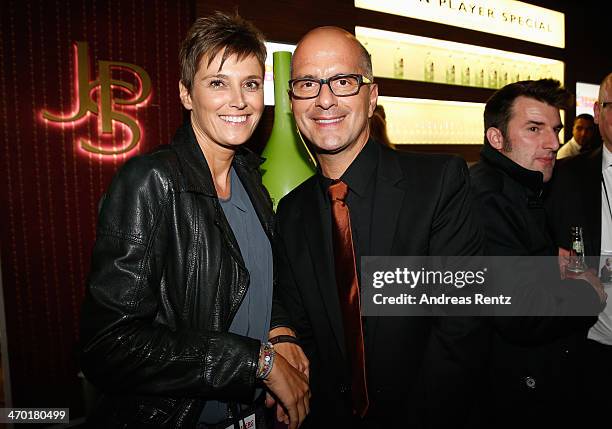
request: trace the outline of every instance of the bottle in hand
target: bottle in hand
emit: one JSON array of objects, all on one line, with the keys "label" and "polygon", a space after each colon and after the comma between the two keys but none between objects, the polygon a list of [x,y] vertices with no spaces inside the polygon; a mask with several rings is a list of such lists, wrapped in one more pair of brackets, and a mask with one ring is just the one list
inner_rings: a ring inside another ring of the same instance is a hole
[{"label": "bottle in hand", "polygon": [[570,230],[572,247],[569,262],[566,267],[566,271],[568,271],[574,275],[582,273],[587,269],[585,261],[584,246],[583,235],[581,226],[572,226]]}]

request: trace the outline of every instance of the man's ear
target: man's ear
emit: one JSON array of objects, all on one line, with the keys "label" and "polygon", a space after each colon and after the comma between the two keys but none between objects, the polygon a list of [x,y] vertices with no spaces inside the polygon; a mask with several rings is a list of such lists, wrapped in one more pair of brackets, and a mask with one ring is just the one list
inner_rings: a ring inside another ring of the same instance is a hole
[{"label": "man's ear", "polygon": [[491,146],[497,150],[501,151],[504,145],[504,138],[500,129],[493,127],[491,127],[486,130],[486,137]]},{"label": "man's ear", "polygon": [[377,104],[378,94],[378,88],[377,84],[373,83],[368,86],[370,86],[369,91],[370,89],[369,98],[369,110],[368,117],[370,118],[372,117]]},{"label": "man's ear", "polygon": [[190,110],[192,110],[192,104],[191,97],[188,90],[187,89],[182,82],[183,81],[179,81],[179,95],[181,102],[185,108],[185,109]]}]

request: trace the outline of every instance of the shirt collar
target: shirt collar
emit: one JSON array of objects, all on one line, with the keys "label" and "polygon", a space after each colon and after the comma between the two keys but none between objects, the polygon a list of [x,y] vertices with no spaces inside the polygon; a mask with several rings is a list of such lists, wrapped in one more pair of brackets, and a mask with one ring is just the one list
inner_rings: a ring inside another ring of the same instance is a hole
[{"label": "shirt collar", "polygon": [[606,170],[612,166],[612,152],[607,148],[605,144],[603,144],[602,151],[602,171]]},{"label": "shirt collar", "polygon": [[245,191],[243,186],[233,166],[230,169],[230,179],[231,183],[230,187],[231,191],[229,199],[223,200],[219,201],[223,203],[231,204],[236,207],[239,211],[243,212],[247,212],[247,204],[244,199],[245,195]]},{"label": "shirt collar", "polygon": [[[348,185],[349,189],[360,197],[366,195],[367,189],[372,177],[376,170],[378,159],[378,150],[377,143],[370,138],[363,148],[344,173],[340,179]],[[321,170],[317,170],[320,178],[319,182],[325,195],[327,195],[327,189],[333,181],[322,174]]]},{"label": "shirt collar", "polygon": [[573,149],[577,151],[578,152],[580,152],[582,147],[578,144],[574,137],[573,137],[565,144],[567,144],[573,147]]},{"label": "shirt collar", "polygon": [[349,187],[354,192],[359,196],[365,196],[367,188],[376,169],[377,164],[378,154],[376,143],[370,139],[345,172],[341,178]]}]

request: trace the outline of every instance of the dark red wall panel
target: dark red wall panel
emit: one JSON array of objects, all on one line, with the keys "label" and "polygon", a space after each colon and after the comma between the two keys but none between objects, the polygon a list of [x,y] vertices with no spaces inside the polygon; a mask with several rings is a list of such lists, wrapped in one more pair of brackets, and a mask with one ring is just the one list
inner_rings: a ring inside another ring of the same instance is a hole
[{"label": "dark red wall panel", "polygon": [[[178,94],[178,53],[180,41],[194,18],[194,8],[190,0],[160,0],[56,1],[11,0],[3,2],[0,17],[0,242],[13,402],[15,406],[80,406],[77,353],[80,309],[93,244],[98,201],[118,166],[131,156],[167,142],[182,120]],[[81,92],[82,100],[90,100],[96,107],[101,103],[100,60],[136,64],[147,72],[151,81],[151,92],[146,101],[134,106],[117,104],[117,100],[135,98],[141,80],[128,67],[112,68],[111,77],[124,85],[132,85],[135,91],[112,89],[110,93],[113,134],[101,135],[99,121],[104,109],[88,113],[76,122],[57,123],[43,119],[42,112],[69,117],[78,110],[75,59],[75,41],[87,42],[89,61],[81,71],[89,69],[91,89],[89,94]],[[110,151],[117,151],[130,140],[131,133],[117,113],[130,116],[142,132],[139,144],[127,153],[106,156],[79,149],[79,139],[83,138]]]}]

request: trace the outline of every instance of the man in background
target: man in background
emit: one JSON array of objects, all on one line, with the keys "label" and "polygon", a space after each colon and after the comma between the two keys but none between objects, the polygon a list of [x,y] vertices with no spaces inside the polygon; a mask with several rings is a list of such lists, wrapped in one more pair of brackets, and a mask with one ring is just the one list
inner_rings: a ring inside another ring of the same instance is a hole
[{"label": "man in background", "polygon": [[[612,72],[602,80],[597,101],[594,106],[595,120],[603,140],[603,146],[591,152],[580,155],[568,160],[555,171],[551,192],[547,200],[547,209],[556,245],[565,249],[571,249],[569,233],[571,226],[579,226],[583,227],[584,247],[589,267],[597,272],[601,272],[605,264],[606,257],[601,255],[612,255]],[[583,367],[585,371],[583,375],[584,387],[583,395],[593,401],[598,402],[609,399],[612,386],[612,371],[609,366],[612,361],[612,305],[609,298],[607,307],[599,314],[596,324],[589,330],[585,353]]]},{"label": "man in background", "polygon": [[[485,230],[485,255],[498,257],[549,256],[547,264],[530,266],[528,273],[513,266],[504,278],[511,279],[514,305],[526,303],[539,309],[537,315],[566,315],[578,302],[595,312],[600,310],[604,294],[595,276],[586,272],[579,280],[561,280],[557,261],[558,249],[550,235],[542,198],[545,183],[551,179],[562,126],[559,111],[568,107],[573,97],[555,80],[544,80],[515,82],[497,91],[486,103],[484,117],[485,140],[480,162],[471,169],[474,208]],[[580,317],[496,317],[490,319],[492,329],[485,412],[489,412],[485,427],[520,427],[524,424],[551,426],[568,418],[575,409],[577,374],[574,357],[577,344],[585,337],[592,320]],[[525,258],[526,261],[544,261],[546,258]],[[514,299],[525,296],[523,303]]]},{"label": "man in background", "polygon": [[584,113],[579,115],[575,118],[572,130],[572,138],[559,149],[557,153],[557,159],[575,156],[589,148],[590,148],[594,136],[595,126],[594,119],[592,115]]}]

